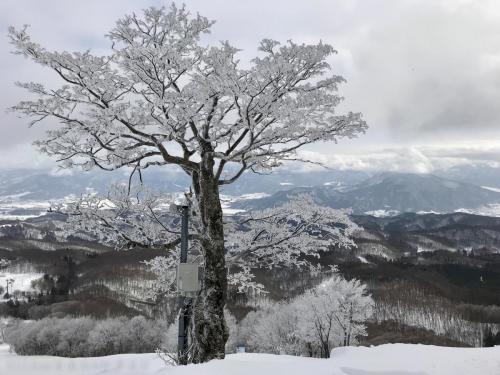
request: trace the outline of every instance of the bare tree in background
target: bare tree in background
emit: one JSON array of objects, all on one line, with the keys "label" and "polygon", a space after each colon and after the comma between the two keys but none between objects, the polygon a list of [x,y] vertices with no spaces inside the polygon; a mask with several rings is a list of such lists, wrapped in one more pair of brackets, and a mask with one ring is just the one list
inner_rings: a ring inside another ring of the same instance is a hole
[{"label": "bare tree in background", "polygon": [[303,146],[319,141],[335,141],[344,137],[351,138],[365,131],[366,125],[359,113],[335,114],[335,108],[342,99],[337,93],[337,87],[344,79],[331,73],[326,59],[335,52],[331,46],[321,43],[314,45],[301,45],[289,42],[284,45],[272,40],[262,40],[258,55],[244,68],[236,57],[238,50],[226,41],[215,47],[200,44],[200,37],[208,32],[213,22],[199,15],[191,16],[184,8],[173,5],[166,9],[147,8],[141,16],[132,15],[121,18],[107,36],[111,41],[113,50],[106,56],[96,56],[89,52],[51,52],[32,41],[26,29],[10,28],[10,39],[17,53],[53,70],[64,82],[58,89],[50,89],[39,83],[19,83],[21,87],[38,96],[36,100],[22,101],[13,109],[32,118],[32,125],[47,119],[56,119],[60,125],[56,130],[48,130],[46,139],[36,142],[42,152],[55,156],[63,167],[80,166],[87,170],[97,167],[108,171],[128,166],[140,170],[153,166],[176,165],[192,178],[193,199],[199,210],[200,234],[196,239],[202,250],[204,268],[202,289],[196,300],[194,334],[196,339],[193,361],[200,362],[223,357],[227,333],[223,312],[226,298],[227,276],[225,256],[223,214],[219,194],[220,187],[235,181],[246,171],[264,171],[279,166],[286,160],[297,160],[296,151]]}]

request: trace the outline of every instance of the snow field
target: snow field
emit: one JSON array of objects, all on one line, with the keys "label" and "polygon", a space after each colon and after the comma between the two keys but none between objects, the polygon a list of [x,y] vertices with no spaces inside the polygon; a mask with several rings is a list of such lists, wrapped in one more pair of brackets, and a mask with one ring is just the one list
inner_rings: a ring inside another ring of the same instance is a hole
[{"label": "snow field", "polygon": [[228,355],[225,360],[216,360],[205,364],[180,367],[168,367],[154,354],[130,354],[90,358],[64,358],[44,356],[22,357],[9,352],[7,345],[0,345],[0,374],[31,375],[67,375],[154,375],[160,374],[169,375],[321,375],[500,375],[500,347],[488,348],[454,348],[406,344],[388,344],[375,347],[346,347],[333,349],[331,359],[321,359],[263,354],[244,353]]}]

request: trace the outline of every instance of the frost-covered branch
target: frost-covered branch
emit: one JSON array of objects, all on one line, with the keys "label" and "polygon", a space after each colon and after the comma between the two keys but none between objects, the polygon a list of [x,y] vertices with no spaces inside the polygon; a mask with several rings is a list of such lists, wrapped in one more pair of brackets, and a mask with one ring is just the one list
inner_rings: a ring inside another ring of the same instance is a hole
[{"label": "frost-covered branch", "polygon": [[166,210],[162,210],[162,205],[167,204],[172,201],[171,195],[155,193],[146,189],[138,189],[131,195],[126,185],[114,185],[106,197],[101,197],[95,194],[84,195],[74,202],[68,203],[63,207],[56,207],[55,210],[70,214],[65,229],[70,233],[76,233],[81,232],[93,235],[99,242],[119,249],[136,247],[169,249],[175,247],[179,242],[179,230],[176,226],[175,220]]},{"label": "frost-covered branch", "polygon": [[322,251],[327,251],[334,247],[349,248],[355,246],[352,235],[359,228],[348,217],[349,211],[320,206],[308,195],[299,195],[281,206],[250,212],[241,222],[232,222],[228,224],[227,236],[228,263],[234,266],[243,265],[252,267],[303,266],[315,268],[311,260],[318,257]]},{"label": "frost-covered branch", "polygon": [[[307,258],[336,241],[342,245],[350,227],[326,229],[327,211],[312,216],[309,209],[289,216],[290,220],[275,218],[269,221],[255,220],[224,230],[219,186],[234,182],[247,171],[257,172],[266,171],[294,158],[299,148],[318,141],[336,142],[342,138],[352,138],[364,132],[367,126],[360,113],[336,114],[336,107],[343,100],[337,91],[344,78],[334,74],[327,60],[335,51],[332,46],[320,42],[315,44],[284,43],[263,39],[253,60],[240,63],[237,48],[226,42],[211,46],[202,44],[201,37],[210,31],[213,21],[172,4],[167,8],[148,8],[139,16],[134,14],[121,18],[107,36],[111,44],[110,52],[102,57],[89,52],[53,52],[33,41],[26,28],[9,28],[10,41],[17,53],[52,71],[62,84],[52,89],[40,83],[19,83],[35,97],[21,102],[11,109],[30,118],[31,125],[49,121],[58,123],[59,127],[47,131],[46,138],[35,143],[41,151],[57,158],[62,167],[100,168],[107,171],[127,167],[139,170],[154,166],[175,165],[191,177],[194,204],[199,216],[198,238],[205,268],[200,292],[195,305],[194,362],[201,362],[224,357],[226,331],[223,312],[226,295],[226,242],[229,257],[240,273],[234,280],[249,280],[249,269],[259,265],[251,259],[263,258],[261,266],[307,264]],[[137,214],[132,212],[130,199],[108,210],[101,210],[102,203],[97,197],[74,208],[82,229],[94,231],[103,242],[115,242],[120,246],[168,247],[176,241],[165,216],[140,203]],[[225,241],[224,234],[232,231],[250,234]],[[315,242],[301,251],[307,232]],[[281,208],[281,214],[288,214],[293,207]],[[242,241],[243,247],[237,246],[235,240]]]},{"label": "frost-covered branch", "polygon": [[[288,267],[306,267],[314,272],[320,269],[315,261],[321,253],[328,251],[335,247],[349,248],[355,246],[351,236],[358,228],[348,217],[348,211],[319,206],[307,195],[300,195],[282,206],[258,211],[253,211],[238,217],[227,217],[225,226],[228,270],[228,283],[243,291],[263,292],[266,288],[254,280],[253,270],[259,268]],[[172,293],[176,266],[179,262],[180,226],[179,217],[168,212],[168,207],[177,198],[173,195],[156,193],[142,187],[130,189],[125,185],[114,185],[105,198],[92,194],[83,196],[77,201],[55,209],[69,214],[68,220],[65,226],[66,235],[79,234],[89,234],[102,243],[121,249],[139,247],[165,250],[165,254],[147,262],[148,267],[157,277],[157,290],[163,293]],[[200,229],[196,205],[192,203],[190,221],[190,261],[199,263],[203,267],[203,259],[199,243]]]},{"label": "frost-covered branch", "polygon": [[[55,156],[67,167],[78,165],[88,169],[97,167],[108,170],[139,164],[144,168],[150,165],[176,164],[190,174],[200,168],[196,162],[207,149],[216,161],[213,172],[220,180],[220,184],[233,183],[246,170],[261,170],[280,165],[283,160],[296,158],[295,153],[298,148],[317,141],[336,141],[341,138],[350,138],[365,131],[366,125],[359,113],[336,114],[335,108],[342,99],[337,92],[342,77],[331,74],[327,58],[336,52],[332,47],[323,43],[308,45],[289,42],[285,44],[266,39],[259,44],[259,54],[246,69],[241,66],[237,57],[238,49],[226,42],[210,47],[199,45],[200,37],[208,32],[213,22],[199,15],[192,17],[185,8],[172,5],[168,10],[152,8],[145,10],[143,17],[134,15],[121,18],[107,36],[112,43],[112,53],[97,57],[90,52],[51,52],[32,40],[26,28],[9,28],[9,36],[15,52],[53,70],[64,84],[59,89],[50,89],[39,83],[18,83],[39,99],[20,102],[13,110],[31,117],[31,125],[52,118],[60,123],[62,127],[47,132],[47,138],[36,143],[42,151]],[[229,177],[225,176],[225,166],[239,164],[237,173]]]}]

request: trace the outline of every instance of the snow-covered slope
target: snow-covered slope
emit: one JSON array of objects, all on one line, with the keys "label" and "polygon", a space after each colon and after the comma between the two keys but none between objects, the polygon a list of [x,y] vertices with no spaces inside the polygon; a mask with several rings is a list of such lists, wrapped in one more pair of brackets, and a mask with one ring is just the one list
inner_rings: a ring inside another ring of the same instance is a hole
[{"label": "snow-covered slope", "polygon": [[224,360],[210,362],[206,364],[181,367],[166,367],[155,354],[141,354],[121,355],[93,358],[77,358],[73,359],[43,356],[23,357],[9,353],[7,345],[0,345],[0,375],[55,375],[59,374],[88,375],[98,374],[107,375],[149,375],[153,374],[184,375],[272,375],[276,374],[297,375],[313,374],[319,375],[500,375],[500,347],[490,348],[451,348],[420,345],[398,344],[388,344],[375,347],[350,347],[334,349],[330,360],[263,354],[238,354],[230,355]]}]

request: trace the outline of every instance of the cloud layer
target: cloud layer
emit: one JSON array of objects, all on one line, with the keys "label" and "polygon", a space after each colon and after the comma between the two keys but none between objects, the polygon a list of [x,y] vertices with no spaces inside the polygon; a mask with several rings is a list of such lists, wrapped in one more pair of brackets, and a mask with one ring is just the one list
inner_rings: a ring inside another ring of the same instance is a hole
[{"label": "cloud layer", "polygon": [[[462,0],[381,0],[377,1],[345,0],[277,0],[269,1],[185,0],[189,9],[217,20],[212,33],[205,42],[213,44],[223,39],[242,49],[241,60],[248,60],[253,56],[259,40],[266,37],[282,40],[292,39],[298,42],[314,42],[320,40],[332,44],[339,52],[330,60],[335,72],[344,76],[348,82],[341,89],[346,99],[340,109],[362,111],[371,129],[359,140],[342,142],[332,150],[332,145],[320,145],[312,149],[322,158],[369,168],[384,163],[411,170],[426,170],[434,168],[438,160],[477,162],[484,160],[498,163],[500,142],[500,3],[493,0],[472,1]],[[14,81],[57,82],[49,71],[37,67],[18,56],[11,55],[5,31],[9,25],[30,24],[34,38],[50,49],[84,50],[90,48],[96,53],[106,53],[109,43],[103,36],[122,15],[150,5],[167,5],[167,1],[148,0],[144,1],[120,0],[73,2],[61,0],[2,1],[0,5],[0,48],[2,56],[0,60],[0,106],[4,109],[11,106],[27,94],[14,86]],[[27,130],[26,121],[0,111],[0,145],[2,160],[8,159],[11,166],[38,163],[42,165],[51,164],[26,145],[43,135],[43,127]],[[484,145],[487,139],[489,148],[473,146],[479,144]]]},{"label": "cloud layer", "polygon": [[[458,166],[486,166],[500,169],[500,146],[493,142],[481,142],[477,143],[467,143],[443,145],[432,145],[365,150],[348,153],[328,153],[304,150],[299,153],[303,159],[319,163],[332,169],[370,171],[374,172],[381,171],[386,171],[420,173],[432,173],[440,170],[444,170]],[[299,167],[303,170],[319,170],[320,166],[313,164],[304,164]],[[298,169],[295,164],[292,169]]]}]

